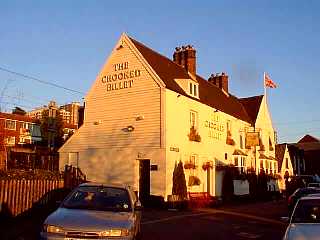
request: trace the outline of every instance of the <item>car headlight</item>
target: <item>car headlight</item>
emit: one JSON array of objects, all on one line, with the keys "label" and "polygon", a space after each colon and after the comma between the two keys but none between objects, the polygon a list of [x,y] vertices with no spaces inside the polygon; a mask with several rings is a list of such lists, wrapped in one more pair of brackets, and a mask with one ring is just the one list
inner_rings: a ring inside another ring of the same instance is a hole
[{"label": "car headlight", "polygon": [[122,237],[129,236],[130,232],[128,229],[109,229],[111,230],[106,230],[99,233],[99,236],[104,237]]},{"label": "car headlight", "polygon": [[63,228],[57,226],[45,224],[43,226],[43,232],[51,233],[60,234],[64,234],[65,232]]}]

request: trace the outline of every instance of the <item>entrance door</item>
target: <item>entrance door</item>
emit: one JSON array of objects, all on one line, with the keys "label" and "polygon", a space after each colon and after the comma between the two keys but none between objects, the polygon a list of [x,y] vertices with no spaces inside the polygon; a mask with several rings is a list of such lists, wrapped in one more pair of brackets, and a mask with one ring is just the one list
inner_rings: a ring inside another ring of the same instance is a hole
[{"label": "entrance door", "polygon": [[211,191],[211,170],[209,167],[207,170],[207,193],[211,195],[210,193]]},{"label": "entrance door", "polygon": [[144,160],[140,160],[139,169],[139,197],[141,202],[145,207],[150,196],[150,160],[148,159]]}]

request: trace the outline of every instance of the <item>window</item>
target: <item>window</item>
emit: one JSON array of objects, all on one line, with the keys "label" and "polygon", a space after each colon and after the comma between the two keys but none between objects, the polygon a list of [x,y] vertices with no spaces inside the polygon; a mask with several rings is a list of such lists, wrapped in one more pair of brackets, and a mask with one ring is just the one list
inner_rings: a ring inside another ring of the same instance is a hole
[{"label": "window", "polygon": [[198,84],[193,82],[194,81],[190,81],[189,84],[189,95],[193,96],[194,97],[198,98],[199,94],[198,93]]},{"label": "window", "polygon": [[288,160],[289,162],[288,158],[285,159],[286,163],[286,169],[290,168],[289,167],[289,165]]},{"label": "window", "polygon": [[197,126],[197,120],[198,116],[197,112],[193,111],[190,111],[190,127],[194,127],[196,130]]},{"label": "window", "polygon": [[5,127],[7,129],[12,130],[16,130],[16,121],[12,120],[6,120]]},{"label": "window", "polygon": [[239,157],[235,157],[234,159],[235,163],[235,166],[239,166],[238,163],[239,165],[238,158]]},{"label": "window", "polygon": [[260,169],[263,169],[264,168],[263,164],[263,160],[260,160]]},{"label": "window", "polygon": [[238,167],[240,173],[244,173],[246,168],[246,158],[242,156],[240,157],[236,156],[235,155],[234,160],[235,167]]},{"label": "window", "polygon": [[15,145],[15,137],[9,136],[11,137],[6,137],[5,139],[5,143],[8,145]]},{"label": "window", "polygon": [[229,120],[227,120],[227,131],[230,132],[231,132],[231,121]]},{"label": "window", "polygon": [[274,162],[274,172],[277,173],[277,164],[278,163]]},{"label": "window", "polygon": [[22,122],[22,128],[25,129],[29,129],[31,124],[26,122]]},{"label": "window", "polygon": [[243,149],[243,138],[241,133],[240,136],[240,149]]},{"label": "window", "polygon": [[226,152],[225,154],[225,160],[229,159],[228,158],[228,154]]},{"label": "window", "polygon": [[191,163],[195,166],[197,166],[197,155],[196,154],[192,154],[190,157],[190,163]]}]

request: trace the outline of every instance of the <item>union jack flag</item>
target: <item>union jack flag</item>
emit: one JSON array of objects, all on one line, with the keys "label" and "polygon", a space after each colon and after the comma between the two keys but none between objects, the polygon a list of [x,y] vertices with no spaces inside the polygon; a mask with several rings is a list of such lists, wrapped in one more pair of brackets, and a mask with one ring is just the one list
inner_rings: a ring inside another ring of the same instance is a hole
[{"label": "union jack flag", "polygon": [[264,81],[265,87],[273,88],[277,88],[277,86],[268,75],[266,72],[264,75]]}]

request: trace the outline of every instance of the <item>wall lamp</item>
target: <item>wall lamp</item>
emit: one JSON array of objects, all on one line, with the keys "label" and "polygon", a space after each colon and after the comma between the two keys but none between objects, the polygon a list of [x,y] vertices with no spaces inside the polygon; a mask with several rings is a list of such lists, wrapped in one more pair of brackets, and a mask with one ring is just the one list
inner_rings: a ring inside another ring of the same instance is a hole
[{"label": "wall lamp", "polygon": [[126,126],[128,127],[126,128],[128,132],[130,132],[134,131],[134,127],[132,125],[128,125],[130,126]]}]

